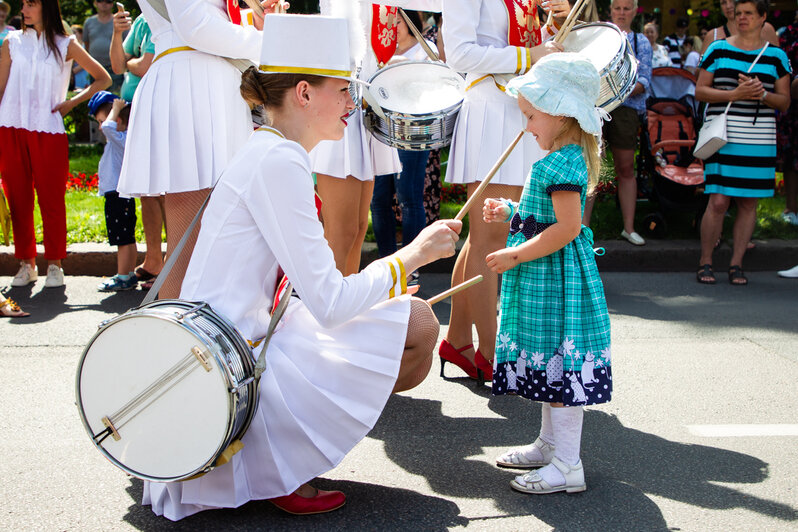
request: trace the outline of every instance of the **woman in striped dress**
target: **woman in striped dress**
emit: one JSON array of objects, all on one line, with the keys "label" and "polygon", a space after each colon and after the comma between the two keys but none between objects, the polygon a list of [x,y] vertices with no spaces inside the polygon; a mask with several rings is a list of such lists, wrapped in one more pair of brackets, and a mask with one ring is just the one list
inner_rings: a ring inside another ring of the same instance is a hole
[{"label": "woman in striped dress", "polygon": [[[724,216],[733,197],[738,208],[733,230],[733,251],[728,274],[730,283],[737,285],[748,284],[742,269],[742,259],[756,222],[757,198],[772,197],[775,184],[776,138],[775,110],[785,111],[789,106],[790,65],[786,54],[779,48],[770,46],[760,35],[767,15],[767,0],[737,0],[735,11],[738,33],[726,39],[713,42],[705,52],[700,68],[696,89],[697,99],[708,103],[707,118],[722,114],[731,101],[727,122],[728,143],[705,161],[706,193],[711,195],[701,223],[701,256],[697,279],[700,283],[715,284],[712,257],[714,246],[721,233]],[[755,61],[752,71],[747,71]]]}]

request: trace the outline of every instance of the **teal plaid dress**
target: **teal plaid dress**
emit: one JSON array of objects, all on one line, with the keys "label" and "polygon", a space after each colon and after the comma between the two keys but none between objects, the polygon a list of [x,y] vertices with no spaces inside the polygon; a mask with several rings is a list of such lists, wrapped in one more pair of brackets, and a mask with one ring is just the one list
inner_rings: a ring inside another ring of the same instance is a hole
[{"label": "teal plaid dress", "polygon": [[[580,235],[561,249],[550,255],[520,264],[502,275],[500,323],[497,338],[492,392],[496,395],[514,393],[536,401],[559,402],[569,405],[587,405],[610,401],[612,388],[610,338],[610,324],[602,283],[596,266],[591,229],[583,226]],[[586,197],[587,171],[581,148],[576,145],[567,145],[534,164],[516,212],[512,217],[507,246],[515,248],[556,222],[551,196],[554,191],[566,190],[579,192],[583,211]]]}]

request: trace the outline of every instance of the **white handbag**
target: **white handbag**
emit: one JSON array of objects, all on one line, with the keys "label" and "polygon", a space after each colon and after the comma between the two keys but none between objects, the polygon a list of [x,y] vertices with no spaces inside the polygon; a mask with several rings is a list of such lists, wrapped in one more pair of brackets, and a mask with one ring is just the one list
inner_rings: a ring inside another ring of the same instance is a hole
[{"label": "white handbag", "polygon": [[[705,121],[699,132],[694,149],[693,155],[700,159],[705,160],[714,154],[727,143],[727,117],[732,101],[727,104],[725,111],[711,119]],[[746,73],[750,73],[753,68],[770,43],[766,42],[764,47],[751,65]]]}]

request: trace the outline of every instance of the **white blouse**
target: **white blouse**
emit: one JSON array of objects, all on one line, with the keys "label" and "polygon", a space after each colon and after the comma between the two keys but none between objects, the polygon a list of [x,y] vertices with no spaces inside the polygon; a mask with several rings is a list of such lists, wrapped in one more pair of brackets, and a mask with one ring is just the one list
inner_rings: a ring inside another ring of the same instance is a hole
[{"label": "white blouse", "polygon": [[322,225],[317,216],[309,155],[299,144],[285,139],[274,129],[260,128],[233,158],[213,192],[202,219],[201,230],[182,287],[181,298],[190,300],[201,299],[233,321],[245,337],[257,340],[267,331],[276,284],[282,268],[307,309],[323,327],[336,327],[388,298],[393,281],[387,261],[375,261],[358,274],[345,277],[336,269],[333,255],[325,238]]},{"label": "white blouse", "polygon": [[60,59],[51,53],[44,35],[38,36],[34,29],[11,31],[7,38],[11,61],[9,77],[0,104],[0,127],[10,127],[49,133],[65,133],[62,115],[58,111],[52,112],[55,106],[65,100],[70,78],[72,61],[65,61],[70,41],[75,37],[56,36],[56,45],[60,53]]}]

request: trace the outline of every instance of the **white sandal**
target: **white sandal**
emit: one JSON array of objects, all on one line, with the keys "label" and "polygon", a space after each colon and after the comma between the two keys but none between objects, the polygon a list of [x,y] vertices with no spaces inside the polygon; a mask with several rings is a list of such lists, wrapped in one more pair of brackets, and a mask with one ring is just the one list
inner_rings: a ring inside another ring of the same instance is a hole
[{"label": "white sandal", "polygon": [[581,459],[575,466],[569,466],[557,458],[555,456],[550,463],[561,472],[565,478],[565,484],[561,485],[552,486],[541,477],[536,470],[517,477],[510,483],[511,487],[518,491],[531,494],[545,494],[563,491],[570,493],[582,492],[586,490],[584,475]]},{"label": "white sandal", "polygon": [[[533,444],[518,448],[512,449],[497,458],[496,461],[497,466],[518,469],[529,469],[542,467],[549,464],[554,456],[555,447],[539,438],[537,438]],[[528,456],[532,453],[536,453],[542,456],[544,460],[533,460]]]}]

